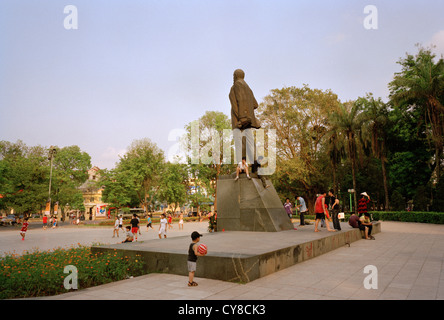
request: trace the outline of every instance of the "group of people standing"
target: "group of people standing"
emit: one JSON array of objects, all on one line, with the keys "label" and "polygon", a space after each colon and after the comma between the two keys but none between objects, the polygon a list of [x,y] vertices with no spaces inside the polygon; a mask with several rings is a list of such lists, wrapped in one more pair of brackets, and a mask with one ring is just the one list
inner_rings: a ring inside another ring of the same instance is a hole
[{"label": "group of people standing", "polygon": [[[338,216],[340,210],[339,205],[339,201],[334,194],[334,191],[331,189],[328,193],[328,198],[326,197],[328,192],[321,192],[317,198],[315,204],[315,213],[316,217],[315,224],[315,232],[319,232],[318,226],[320,221],[322,225],[325,223],[327,230],[332,231],[340,231],[341,229]],[[296,208],[299,213],[300,219],[300,226],[306,225],[304,216],[308,213],[308,208],[303,197],[298,196],[296,197],[297,203]],[[284,208],[291,219],[292,215],[292,205],[289,198],[287,198],[284,204]],[[332,217],[333,225],[333,229],[329,227],[328,218]]]},{"label": "group of people standing", "polygon": [[[319,224],[320,222],[322,227],[324,224],[329,232],[341,231],[341,226],[339,221],[340,203],[339,199],[335,196],[334,189],[329,189],[327,197],[327,192],[321,192],[317,197],[315,204],[315,232],[319,232]],[[349,219],[349,225],[354,228],[358,228],[364,232],[365,239],[372,240],[376,239],[371,235],[372,229],[372,224],[370,214],[367,212],[370,201],[370,196],[365,192],[361,193],[362,196],[358,203],[358,216],[354,212]],[[298,196],[296,199],[298,204],[296,206],[299,212],[301,226],[305,225],[304,215],[308,214],[308,209],[304,200],[302,197]],[[291,220],[292,216],[292,205],[289,198],[287,198],[284,207]],[[329,220],[331,218],[333,224],[333,228],[330,227]]]},{"label": "group of people standing", "polygon": [[[328,200],[326,201],[327,192],[323,191],[317,198],[315,204],[315,213],[316,217],[315,224],[315,232],[319,232],[318,226],[320,222],[324,221],[328,231],[332,232],[341,230],[341,228],[338,216],[339,212],[339,201],[334,194],[334,190],[330,189],[328,193]],[[330,228],[329,221],[330,216],[333,223],[333,228]]]}]

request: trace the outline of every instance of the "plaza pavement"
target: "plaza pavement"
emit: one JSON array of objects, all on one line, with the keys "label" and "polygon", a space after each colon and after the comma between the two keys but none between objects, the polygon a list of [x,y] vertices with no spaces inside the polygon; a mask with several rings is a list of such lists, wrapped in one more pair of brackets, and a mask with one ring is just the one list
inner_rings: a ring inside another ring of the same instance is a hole
[{"label": "plaza pavement", "polygon": [[[246,284],[233,283],[210,279],[196,278],[197,287],[187,287],[187,276],[164,274],[150,274],[95,287],[71,292],[57,296],[37,298],[59,300],[112,300],[116,299],[149,300],[274,300],[362,299],[367,300],[444,300],[444,225],[439,225],[382,221],[382,232],[375,235],[376,240],[360,240],[335,250]],[[76,231],[83,236],[80,240],[70,231],[61,239],[62,230],[46,230],[29,236],[42,248],[42,243],[53,242],[50,233],[60,233],[58,243],[63,244],[92,241],[112,243],[115,239],[110,239],[110,229],[105,230],[80,228]],[[378,273],[376,289],[365,289],[363,280],[371,274],[364,273],[364,268],[368,265],[376,266]],[[170,230],[170,236],[189,234],[193,229],[205,233],[208,222],[196,223],[185,223],[185,230],[179,232],[176,224],[174,231]],[[155,238],[157,232],[144,230],[142,239]],[[5,232],[0,232],[0,250],[4,252],[4,240],[9,239],[9,235],[4,236]],[[17,235],[14,235],[14,245],[17,249]],[[39,244],[37,240],[39,236],[42,240]]]},{"label": "plaza pavement", "polygon": [[[68,224],[53,229],[49,227],[45,230],[36,226],[43,224],[34,222],[32,228],[28,230],[24,241],[21,240],[20,231],[21,226],[14,226],[2,227],[0,234],[0,256],[9,253],[21,254],[25,251],[31,251],[38,250],[42,251],[51,250],[58,247],[65,248],[81,245],[89,246],[93,244],[113,244],[122,242],[125,238],[125,232],[119,230],[119,237],[113,237],[113,226],[97,226],[91,225],[87,226],[81,225],[77,226]],[[184,223],[184,230],[179,230],[177,222],[173,227],[167,231],[167,237],[173,237],[189,235],[195,230],[201,233],[207,232],[208,225],[208,221],[202,222],[192,222]],[[159,224],[154,224],[152,229],[146,230],[146,224],[141,224],[141,235],[138,235],[138,240],[141,241],[154,239],[158,239]],[[124,225],[128,225],[128,220]]]}]

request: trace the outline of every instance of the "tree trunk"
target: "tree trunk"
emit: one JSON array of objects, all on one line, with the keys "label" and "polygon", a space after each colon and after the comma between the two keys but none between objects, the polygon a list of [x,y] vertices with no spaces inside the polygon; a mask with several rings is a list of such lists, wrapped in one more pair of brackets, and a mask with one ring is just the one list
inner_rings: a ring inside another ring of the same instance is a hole
[{"label": "tree trunk", "polygon": [[435,157],[436,167],[436,173],[437,177],[436,181],[438,185],[440,179],[441,173],[441,168],[440,164],[441,160],[442,147],[436,147]]},{"label": "tree trunk", "polygon": [[356,178],[356,174],[355,170],[356,166],[356,161],[354,143],[354,136],[351,132],[348,135],[348,140],[349,155],[351,160],[352,168],[353,187],[354,191],[354,211],[356,215],[358,215],[357,204],[357,199]]},{"label": "tree trunk", "polygon": [[339,190],[337,190],[336,175],[336,164],[334,160],[332,164],[333,168],[333,186],[334,194],[337,195],[337,191]]},{"label": "tree trunk", "polygon": [[355,169],[356,163],[355,165],[356,160],[354,156],[352,158],[352,174],[353,180],[354,198],[354,211],[356,215],[358,215],[357,204],[357,197],[356,176]]},{"label": "tree trunk", "polygon": [[214,200],[214,211],[217,211],[217,181],[220,174],[221,166],[222,165],[218,164],[216,166],[216,181],[215,185]]},{"label": "tree trunk", "polygon": [[[384,188],[385,198],[385,211],[389,211],[390,209],[389,203],[388,186],[386,171],[386,168],[384,159],[381,159],[382,171]],[[379,206],[378,207],[379,209]]]}]

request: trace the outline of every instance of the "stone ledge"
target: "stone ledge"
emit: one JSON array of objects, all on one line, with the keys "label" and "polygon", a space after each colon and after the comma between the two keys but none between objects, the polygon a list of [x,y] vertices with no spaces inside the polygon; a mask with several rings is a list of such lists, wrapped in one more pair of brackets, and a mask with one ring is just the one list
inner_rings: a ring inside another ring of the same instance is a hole
[{"label": "stone ledge", "polygon": [[[330,232],[323,230],[318,233],[313,232],[313,226],[306,226],[297,230],[282,231],[277,233],[263,232],[240,232],[236,231],[205,234],[200,241],[208,246],[210,252],[204,257],[199,257],[195,276],[205,278],[236,282],[249,282],[286,268],[298,263],[326,253],[343,246],[362,239],[360,230],[356,228],[350,228],[347,223],[340,223],[344,231],[336,232]],[[178,237],[176,238],[110,245],[92,246],[92,252],[117,252],[118,254],[130,256],[141,255],[145,262],[145,269],[146,273],[160,272],[188,276],[186,264],[189,241],[189,237]],[[381,232],[381,222],[374,222],[373,234]]]}]

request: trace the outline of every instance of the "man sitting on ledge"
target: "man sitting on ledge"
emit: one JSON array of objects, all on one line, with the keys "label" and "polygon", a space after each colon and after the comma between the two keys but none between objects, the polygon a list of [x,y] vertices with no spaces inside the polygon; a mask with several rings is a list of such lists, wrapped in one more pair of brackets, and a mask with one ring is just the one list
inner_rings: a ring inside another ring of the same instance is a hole
[{"label": "man sitting on ledge", "polygon": [[375,238],[371,235],[372,229],[372,224],[370,220],[370,215],[367,211],[359,220],[359,229],[365,232],[365,239],[370,240],[375,240]]},{"label": "man sitting on ledge", "polygon": [[236,170],[236,176],[235,180],[236,182],[239,178],[239,174],[242,173],[246,173],[247,177],[247,178],[251,180],[251,178],[249,175],[248,169],[248,165],[246,162],[246,157],[242,157],[242,161],[238,164],[238,166]]}]

